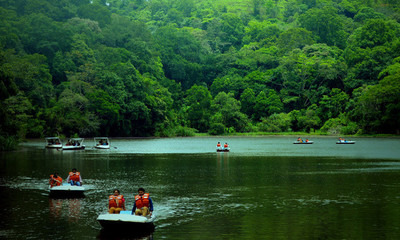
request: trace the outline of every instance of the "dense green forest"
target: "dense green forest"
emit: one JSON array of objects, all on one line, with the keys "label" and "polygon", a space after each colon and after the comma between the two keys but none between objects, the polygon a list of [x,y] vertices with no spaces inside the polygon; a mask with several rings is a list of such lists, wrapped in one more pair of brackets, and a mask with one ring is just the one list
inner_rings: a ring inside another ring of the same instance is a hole
[{"label": "dense green forest", "polygon": [[273,132],[318,131],[334,134],[360,134],[383,133],[400,134],[400,2],[396,0],[164,0],[0,0],[0,141],[2,148],[10,147],[21,139],[56,135],[89,137],[94,136],[187,136],[196,133],[222,134],[242,132]]}]

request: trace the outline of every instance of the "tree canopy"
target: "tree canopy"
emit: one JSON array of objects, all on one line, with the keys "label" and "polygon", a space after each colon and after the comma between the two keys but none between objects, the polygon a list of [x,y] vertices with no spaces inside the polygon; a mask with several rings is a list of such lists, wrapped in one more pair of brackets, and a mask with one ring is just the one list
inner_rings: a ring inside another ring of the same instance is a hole
[{"label": "tree canopy", "polygon": [[62,134],[66,136],[174,136],[183,129],[214,134],[256,131],[304,131],[319,130],[340,133],[386,133],[399,134],[399,114],[400,5],[398,1],[380,0],[373,1],[351,0],[320,1],[298,0],[198,0],[123,0],[96,1],[5,0],[0,2],[0,142],[12,142],[27,137],[40,137]]}]

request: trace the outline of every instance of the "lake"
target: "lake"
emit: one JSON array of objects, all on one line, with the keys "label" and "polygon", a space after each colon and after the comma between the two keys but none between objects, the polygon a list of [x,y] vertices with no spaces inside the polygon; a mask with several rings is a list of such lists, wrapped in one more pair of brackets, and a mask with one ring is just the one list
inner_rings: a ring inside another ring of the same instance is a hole
[{"label": "lake", "polygon": [[[31,140],[22,144],[19,151],[0,153],[0,202],[2,209],[0,213],[0,239],[190,239],[400,239],[400,138],[354,138],[356,145],[337,145],[334,137],[309,137],[315,144],[305,145],[292,144],[297,137],[207,137],[171,138],[111,139],[111,150],[95,150],[93,139],[85,139],[86,151],[63,151],[44,149],[44,140]],[[96,220],[98,215],[107,211],[107,198],[116,187],[126,198],[127,210],[132,208],[134,195],[139,187],[144,187],[153,199],[156,217],[154,232],[143,235],[136,233],[120,235],[103,231]],[[49,197],[48,184],[49,175],[56,171],[65,179],[73,167],[81,172],[86,189],[85,198],[71,199],[54,199]],[[230,143],[230,153],[215,153],[215,146],[218,141]]]}]

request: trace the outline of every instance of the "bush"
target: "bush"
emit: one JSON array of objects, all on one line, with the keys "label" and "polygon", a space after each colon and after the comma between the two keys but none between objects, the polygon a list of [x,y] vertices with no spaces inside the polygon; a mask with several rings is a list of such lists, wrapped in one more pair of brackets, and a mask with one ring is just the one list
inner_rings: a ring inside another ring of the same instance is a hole
[{"label": "bush", "polygon": [[212,123],[209,130],[209,134],[212,135],[220,135],[224,134],[225,130],[225,128],[224,124],[220,123]]},{"label": "bush", "polygon": [[18,138],[14,136],[4,137],[0,135],[0,151],[8,151],[15,150],[18,146],[19,143],[19,139]]}]

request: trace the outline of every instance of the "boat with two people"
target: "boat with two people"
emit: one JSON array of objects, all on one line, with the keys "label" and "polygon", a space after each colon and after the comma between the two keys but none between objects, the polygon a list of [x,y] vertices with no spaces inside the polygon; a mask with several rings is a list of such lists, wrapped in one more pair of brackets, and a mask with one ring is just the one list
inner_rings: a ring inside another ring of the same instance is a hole
[{"label": "boat with two people", "polygon": [[110,149],[110,140],[106,137],[95,137],[94,140],[95,144],[94,148],[99,149]]},{"label": "boat with two people", "polygon": [[226,143],[222,146],[220,142],[218,142],[216,147],[216,151],[219,152],[229,152],[230,150],[230,149],[229,145],[225,142]]},{"label": "boat with two people", "polygon": [[338,144],[355,144],[355,141],[348,140],[342,139],[344,138],[339,138],[339,140],[335,143]]},{"label": "boat with two people", "polygon": [[293,142],[293,144],[312,144],[315,142],[311,141],[307,140],[309,139],[303,140],[299,137],[297,140],[298,141]]},{"label": "boat with two people", "polygon": [[52,149],[59,149],[63,147],[61,139],[58,137],[46,137],[45,139],[46,143],[45,148]]},{"label": "boat with two people", "polygon": [[112,229],[129,230],[133,229],[142,230],[149,230],[149,231],[154,229],[154,221],[157,217],[153,214],[150,216],[145,216],[133,215],[131,211],[120,211],[119,214],[115,214],[105,213],[98,216],[97,220],[104,229]]},{"label": "boat with two people", "polygon": [[67,142],[67,144],[61,148],[64,150],[83,150],[85,149],[85,145],[83,145],[84,138],[70,138]]},{"label": "boat with two people", "polygon": [[71,183],[63,183],[63,181],[61,177],[56,173],[50,175],[49,183],[49,187],[50,197],[57,198],[73,198],[84,197],[85,187],[76,185],[72,185]]}]

